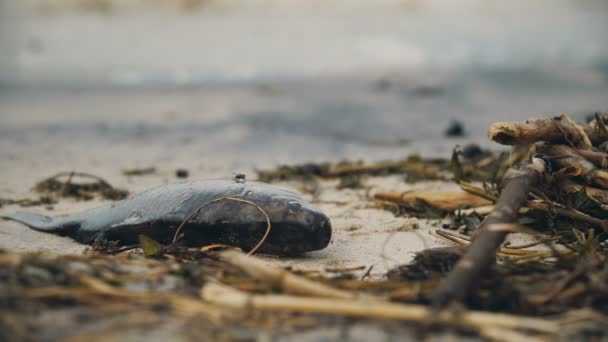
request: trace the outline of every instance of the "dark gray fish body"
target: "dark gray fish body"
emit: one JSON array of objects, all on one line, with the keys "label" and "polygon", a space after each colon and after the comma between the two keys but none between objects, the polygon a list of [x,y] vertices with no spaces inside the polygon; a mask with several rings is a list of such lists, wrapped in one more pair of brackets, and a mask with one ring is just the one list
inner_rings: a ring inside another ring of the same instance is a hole
[{"label": "dark gray fish body", "polygon": [[[271,232],[259,251],[268,253],[293,255],[325,248],[331,239],[331,226],[327,216],[309,204],[296,193],[264,183],[215,180],[172,184],[151,189],[120,202],[79,213],[52,217],[22,212],[1,217],[17,221],[37,230],[68,236],[83,243],[91,243],[97,240],[117,241],[122,244],[136,244],[140,233],[166,244],[172,240],[177,228],[188,215],[207,202],[224,197],[235,197],[255,203],[267,213],[272,225]],[[221,200],[204,206],[199,212],[191,217],[183,228],[183,240],[186,244],[199,246],[215,243],[230,244],[248,250],[254,247],[264,235],[267,225],[264,215],[255,207],[246,203],[227,200]]]}]

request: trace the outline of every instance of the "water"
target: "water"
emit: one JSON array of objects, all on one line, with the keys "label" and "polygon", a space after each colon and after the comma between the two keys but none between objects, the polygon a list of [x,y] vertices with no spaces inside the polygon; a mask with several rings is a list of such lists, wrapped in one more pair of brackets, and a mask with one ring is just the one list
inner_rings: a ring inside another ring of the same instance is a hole
[{"label": "water", "polygon": [[[601,1],[513,1],[508,3],[480,1],[294,1],[157,1],[67,0],[62,2],[37,0],[17,2],[2,0],[0,19],[0,122],[0,158],[17,163],[30,158],[45,166],[65,159],[88,168],[91,163],[121,163],[177,162],[192,156],[224,168],[267,166],[280,163],[345,159],[392,159],[418,152],[428,156],[448,156],[453,145],[473,142],[496,148],[484,135],[491,122],[568,113],[577,118],[608,108],[608,7]],[[464,122],[468,137],[446,140],[443,133],[452,119]],[[82,157],[95,150],[94,157]]]},{"label": "water", "polygon": [[563,66],[598,68],[608,65],[608,6],[602,1],[573,1],[559,0],[494,2],[437,0],[431,1],[360,0],[348,1],[200,1],[200,6],[185,10],[178,5],[163,5],[163,1],[64,0],[60,2],[39,0],[15,1],[3,0],[1,35],[3,51],[0,61],[0,79],[4,84],[134,85],[149,84],[190,85],[267,80],[312,78],[374,71],[391,73],[397,70],[439,69],[443,70],[480,69],[519,70]]}]

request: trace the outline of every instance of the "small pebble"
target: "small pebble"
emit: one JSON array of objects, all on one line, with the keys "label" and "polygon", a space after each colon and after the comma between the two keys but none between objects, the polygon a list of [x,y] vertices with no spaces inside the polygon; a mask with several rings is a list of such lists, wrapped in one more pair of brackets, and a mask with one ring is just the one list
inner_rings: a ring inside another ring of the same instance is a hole
[{"label": "small pebble", "polygon": [[465,136],[464,124],[459,121],[452,121],[448,127],[445,131],[445,136],[448,137],[461,137]]},{"label": "small pebble", "polygon": [[463,157],[467,159],[474,159],[480,157],[483,153],[483,151],[479,145],[475,144],[468,144],[463,148],[462,153]]},{"label": "small pebble", "polygon": [[177,169],[176,172],[176,177],[179,178],[186,178],[190,175],[189,174],[188,170],[182,169]]}]

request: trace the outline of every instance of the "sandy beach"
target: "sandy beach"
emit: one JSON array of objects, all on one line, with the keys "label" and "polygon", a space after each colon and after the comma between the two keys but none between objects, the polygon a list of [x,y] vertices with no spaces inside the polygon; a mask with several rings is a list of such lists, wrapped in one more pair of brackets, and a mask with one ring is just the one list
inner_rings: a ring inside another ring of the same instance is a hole
[{"label": "sandy beach", "polygon": [[[155,186],[180,181],[175,174],[177,169],[189,170],[189,180],[231,179],[236,172],[245,173],[249,179],[256,179],[256,170],[271,169],[279,165],[313,161],[365,160],[369,162],[386,159],[393,160],[415,153],[428,157],[449,158],[454,145],[478,142],[485,147],[497,149],[484,136],[485,130],[479,122],[466,121],[467,138],[444,139],[445,119],[436,125],[399,113],[387,98],[397,99],[401,94],[378,94],[370,85],[372,80],[356,84],[340,81],[358,90],[339,88],[330,98],[316,88],[320,82],[276,87],[278,94],[268,95],[257,86],[219,87],[173,90],[104,90],[6,91],[0,94],[0,114],[3,120],[0,155],[4,162],[0,182],[0,196],[9,199],[32,198],[36,196],[32,191],[34,184],[58,172],[77,171],[92,173],[134,194]],[[382,276],[387,269],[411,260],[416,251],[446,244],[430,236],[430,230],[440,226],[442,221],[393,216],[391,212],[373,207],[372,194],[381,191],[408,191],[413,190],[446,191],[458,189],[454,183],[439,181],[408,183],[404,176],[365,177],[363,189],[337,189],[337,181],[322,181],[318,198],[312,198],[301,182],[276,183],[300,192],[331,217],[334,230],[332,242],[327,249],[295,259],[269,259],[278,263],[305,268],[322,269],[329,266],[373,266],[373,276]],[[87,247],[66,238],[34,231],[14,222],[0,220],[0,248],[22,251],[50,251],[60,253],[82,253]],[[0,208],[0,214],[24,210],[53,215],[74,212],[98,206],[106,202],[99,199],[84,201],[64,199],[50,209],[44,206],[26,208],[10,205]],[[315,117],[302,113],[310,108],[327,106],[326,102],[343,103],[350,101],[376,103],[367,114],[358,115],[349,111]],[[142,176],[124,176],[123,169],[155,167],[156,173]],[[577,102],[589,104],[589,95],[573,96],[563,100],[574,108]],[[428,128],[431,134],[416,132],[417,125]],[[403,135],[382,134],[384,130],[403,131]],[[606,100],[598,95],[590,98],[600,105]],[[291,115],[278,118],[275,114],[279,109]],[[400,142],[398,137],[417,137],[410,142]],[[388,118],[374,125],[376,114]],[[480,117],[479,121],[488,121],[499,116]],[[560,96],[550,106],[559,106]],[[341,120],[342,115],[350,115],[348,120]],[[520,113],[521,119],[532,114]],[[412,97],[413,101],[429,101]]]},{"label": "sandy beach", "polygon": [[[495,182],[496,165],[511,166],[483,153],[509,150],[491,141],[486,134],[491,123],[570,115],[535,127],[561,129],[568,143],[605,162],[604,135],[592,144],[573,121],[588,122],[598,112],[608,112],[608,8],[603,0],[480,1],[419,0],[283,0],[220,1],[212,0],[0,0],[0,216],[22,210],[51,216],[77,212],[113,203],[98,196],[89,199],[57,198],[56,203],[25,206],[5,202],[40,199],[35,184],[58,173],[85,172],[133,195],[165,183],[230,178],[244,173],[248,181],[256,180],[261,171],[305,163],[375,162],[406,160],[450,160],[455,147],[475,146],[484,157],[466,166],[481,172],[471,179]],[[459,191],[449,170],[462,170],[447,161],[434,179],[407,179],[405,167],[351,178],[294,178],[272,181],[274,185],[292,189],[329,216],[334,232],[327,248],[295,257],[259,255],[263,263],[283,275],[262,280],[251,274],[251,265],[233,265],[219,254],[173,246],[156,246],[156,254],[141,250],[113,255],[111,248],[90,253],[91,247],[62,236],[38,232],[16,222],[0,219],[0,313],[0,338],[54,340],[200,340],[203,336],[219,340],[301,341],[332,340],[419,340],[419,331],[431,340],[511,339],[578,336],[595,337],[596,330],[561,329],[574,321],[587,322],[604,337],[606,299],[605,203],[586,193],[590,184],[608,189],[608,175],[588,162],[583,176],[569,184],[578,191],[562,193],[563,184],[544,179],[547,173],[534,169],[508,194],[521,197],[506,228],[522,232],[528,225],[540,231],[528,235],[513,233],[500,251],[484,246],[501,244],[492,221],[475,214],[454,225],[492,236],[473,259],[462,258],[463,269],[476,271],[445,287],[450,291],[463,285],[461,304],[432,294],[453,272],[458,255],[435,250],[391,275],[386,272],[409,262],[422,250],[454,245],[432,234],[454,217],[408,213],[396,214],[373,199],[376,192]],[[253,298],[277,300],[275,296],[306,296],[323,304],[313,312],[307,302],[297,308],[283,297],[267,314],[255,311]],[[219,283],[229,286],[224,299],[233,300],[238,290],[245,296],[238,310],[203,292]],[[287,268],[305,280],[335,288],[324,292],[282,283]],[[364,306],[352,312],[333,312],[335,299]],[[377,304],[389,304],[389,313],[367,309],[373,295]],[[589,134],[603,133],[599,114]],[[144,175],[128,175],[126,170],[154,169]],[[486,198],[496,199],[498,186],[483,193]],[[437,313],[435,309],[445,304],[459,304]],[[519,206],[528,211],[516,222]],[[411,310],[428,313],[412,319]],[[548,186],[544,189],[528,188],[532,183]],[[466,302],[464,295],[479,288]],[[532,327],[527,318],[543,323]],[[540,136],[526,142],[546,141]]]}]

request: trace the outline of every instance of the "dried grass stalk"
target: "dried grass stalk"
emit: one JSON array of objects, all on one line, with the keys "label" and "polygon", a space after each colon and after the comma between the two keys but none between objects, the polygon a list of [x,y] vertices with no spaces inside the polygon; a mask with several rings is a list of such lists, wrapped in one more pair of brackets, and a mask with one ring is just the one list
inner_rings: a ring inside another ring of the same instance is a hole
[{"label": "dried grass stalk", "polygon": [[355,299],[363,296],[363,295],[335,288],[316,281],[313,281],[306,278],[295,275],[283,269],[273,267],[268,265],[261,260],[233,250],[229,250],[220,253],[221,260],[239,268],[254,278],[268,283],[289,293],[310,296],[335,298],[346,299]]},{"label": "dried grass stalk", "polygon": [[608,154],[606,153],[587,150],[580,149],[576,151],[580,155],[594,164],[598,167],[604,169],[608,168]]},{"label": "dried grass stalk", "polygon": [[403,193],[393,192],[381,192],[374,195],[374,199],[397,203],[412,208],[417,208],[424,204],[445,211],[453,211],[457,209],[481,207],[492,204],[492,202],[478,196],[465,192],[436,192],[412,191]]},{"label": "dried grass stalk", "polygon": [[[571,119],[567,114],[563,113],[560,116],[561,121],[565,124],[569,125],[574,131],[578,135],[576,142],[571,141],[569,140],[570,143],[579,147],[584,150],[593,150],[593,146],[588,136],[582,127]],[[564,134],[564,138],[568,139],[568,132],[564,131],[561,127],[563,125],[558,125]]]},{"label": "dried grass stalk", "polygon": [[201,293],[202,298],[207,302],[228,307],[234,309],[276,312],[311,313],[383,319],[390,319],[419,322],[439,322],[449,324],[465,325],[481,329],[489,327],[496,327],[510,329],[522,329],[535,332],[553,334],[557,332],[558,324],[552,320],[476,311],[468,311],[460,312],[456,315],[449,311],[435,312],[423,305],[407,304],[399,304],[358,300],[302,297],[286,295],[252,295],[221,284],[209,283],[202,288]]}]

